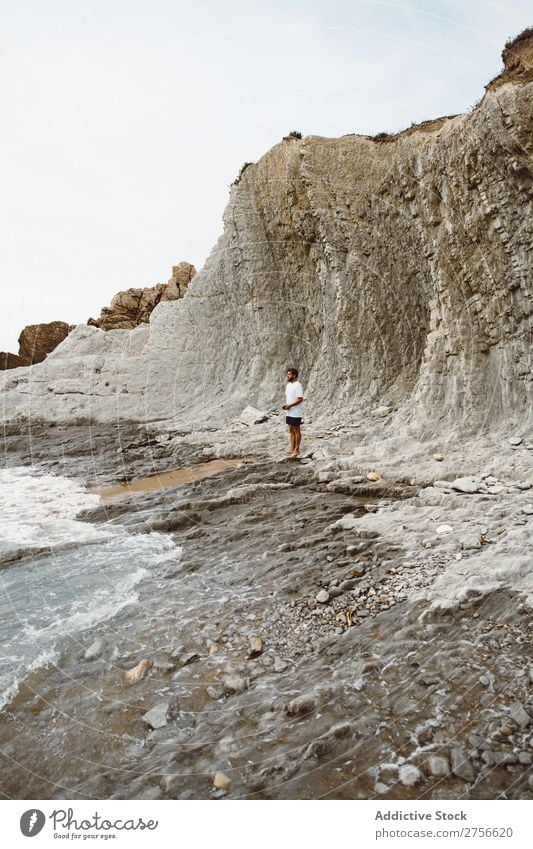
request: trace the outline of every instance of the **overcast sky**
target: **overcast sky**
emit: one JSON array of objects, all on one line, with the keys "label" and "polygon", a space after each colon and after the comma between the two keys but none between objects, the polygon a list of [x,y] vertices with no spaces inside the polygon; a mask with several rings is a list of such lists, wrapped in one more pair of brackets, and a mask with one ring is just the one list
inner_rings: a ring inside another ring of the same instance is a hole
[{"label": "overcast sky", "polygon": [[97,314],[117,290],[167,281],[172,265],[184,259],[200,268],[222,229],[221,219],[229,186],[244,161],[254,161],[291,130],[327,136],[400,130],[412,122],[465,111],[482,96],[484,85],[500,71],[503,42],[532,23],[530,0],[400,0],[391,3],[374,0],[115,0],[0,0],[0,108],[2,169],[0,263],[3,302],[0,314],[0,350],[18,351],[17,335],[25,324],[61,319],[75,324]]}]

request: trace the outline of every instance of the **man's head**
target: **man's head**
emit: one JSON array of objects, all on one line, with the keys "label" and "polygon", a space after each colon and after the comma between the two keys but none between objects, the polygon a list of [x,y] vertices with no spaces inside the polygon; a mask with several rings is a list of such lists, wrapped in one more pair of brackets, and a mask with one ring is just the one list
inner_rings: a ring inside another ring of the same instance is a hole
[{"label": "man's head", "polygon": [[297,379],[298,375],[298,370],[294,368],[289,368],[287,371],[287,379],[289,382],[293,382]]}]

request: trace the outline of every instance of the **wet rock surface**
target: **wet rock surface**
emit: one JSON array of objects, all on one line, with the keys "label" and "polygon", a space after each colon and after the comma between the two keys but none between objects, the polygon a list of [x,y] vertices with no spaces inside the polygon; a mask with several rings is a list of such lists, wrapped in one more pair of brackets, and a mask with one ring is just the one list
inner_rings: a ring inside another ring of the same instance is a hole
[{"label": "wet rock surface", "polygon": [[[382,466],[374,500],[356,489],[335,493],[320,479],[329,463],[336,475],[366,478],[366,468],[334,457],[335,439],[315,441],[313,452],[323,458],[296,462],[259,455],[255,461],[189,485],[139,495],[85,513],[86,522],[119,525],[129,534],[148,534],[164,525],[179,548],[153,566],[138,586],[139,599],[105,623],[64,643],[56,665],[32,673],[3,712],[1,738],[4,793],[19,798],[478,798],[531,798],[530,776],[533,751],[532,662],[529,639],[530,610],[523,592],[495,573],[516,556],[507,538],[528,529],[514,524],[530,493],[508,475],[504,494],[466,493],[449,489],[432,487],[445,502],[428,503],[422,494],[427,487],[394,481],[405,497],[382,497],[382,483],[392,479]],[[104,475],[111,478],[119,461],[128,473],[153,471],[152,462],[168,465],[176,448],[165,441],[140,449],[134,427],[121,431],[121,444],[135,447],[116,453],[111,430],[91,434]],[[83,429],[49,436],[80,445],[63,467],[87,479],[81,461]],[[12,436],[10,458],[24,460],[23,436]],[[188,455],[181,442],[184,461],[206,453],[199,439]],[[124,675],[143,664],[143,675],[128,683]],[[477,534],[487,540],[476,548],[464,543]],[[32,450],[44,452],[46,439],[42,435]],[[154,460],[134,458],[154,448]],[[446,518],[452,532],[436,532]],[[459,587],[456,570],[465,572]]]}]

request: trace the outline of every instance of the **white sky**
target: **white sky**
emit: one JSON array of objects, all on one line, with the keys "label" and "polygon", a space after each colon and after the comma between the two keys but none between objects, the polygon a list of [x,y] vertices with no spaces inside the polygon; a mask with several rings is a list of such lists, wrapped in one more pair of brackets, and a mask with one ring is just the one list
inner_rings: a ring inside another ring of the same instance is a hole
[{"label": "white sky", "polygon": [[254,161],[291,130],[327,136],[400,130],[413,121],[466,111],[483,93],[483,86],[500,71],[503,42],[532,23],[530,0],[400,0],[385,3],[375,0],[109,0],[0,0],[0,154],[2,162],[0,200],[2,307],[0,318],[0,350],[18,351],[17,336],[25,324],[62,319],[76,324],[96,315],[119,289],[167,281],[172,265],[184,259],[200,268],[222,229],[221,216],[228,197],[228,187],[244,161]]}]

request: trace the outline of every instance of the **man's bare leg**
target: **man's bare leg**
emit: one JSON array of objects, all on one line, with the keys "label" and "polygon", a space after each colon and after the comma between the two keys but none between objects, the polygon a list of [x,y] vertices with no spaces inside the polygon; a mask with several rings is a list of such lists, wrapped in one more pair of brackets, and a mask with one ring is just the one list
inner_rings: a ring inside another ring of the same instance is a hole
[{"label": "man's bare leg", "polygon": [[294,428],[294,449],[291,456],[298,456],[300,447],[301,437],[301,430],[299,425]]},{"label": "man's bare leg", "polygon": [[288,453],[292,456],[295,450],[296,440],[295,433],[295,429],[293,425],[289,425],[290,439],[290,449]]}]

